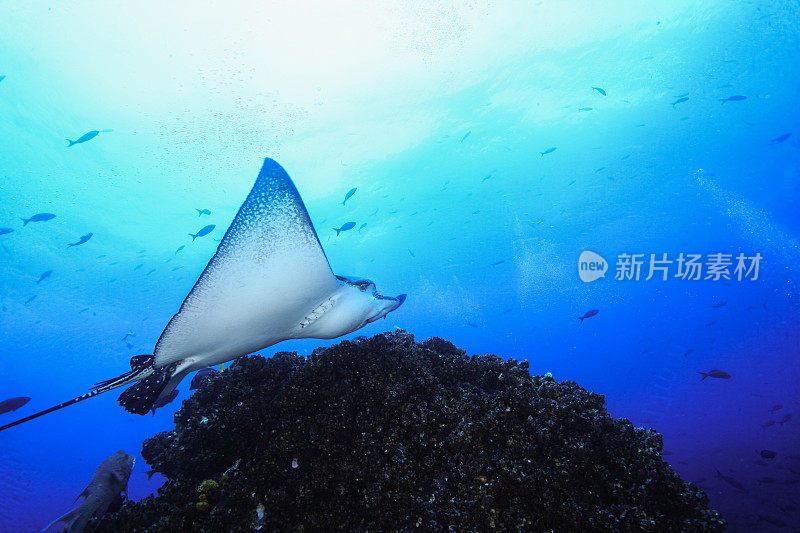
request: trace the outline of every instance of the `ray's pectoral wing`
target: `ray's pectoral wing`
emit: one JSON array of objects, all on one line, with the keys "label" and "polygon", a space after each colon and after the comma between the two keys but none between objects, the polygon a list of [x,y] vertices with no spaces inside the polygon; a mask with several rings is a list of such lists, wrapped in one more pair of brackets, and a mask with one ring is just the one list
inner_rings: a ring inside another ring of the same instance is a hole
[{"label": "ray's pectoral wing", "polygon": [[[193,355],[198,355],[224,348],[215,344],[236,342],[242,336],[251,338],[253,343],[266,342],[270,336],[280,336],[296,326],[300,318],[336,289],[338,285],[298,191],[287,173],[277,162],[267,157],[252,189],[227,231],[214,255],[158,341],[155,362],[158,366]],[[261,341],[252,337],[261,335]]]}]

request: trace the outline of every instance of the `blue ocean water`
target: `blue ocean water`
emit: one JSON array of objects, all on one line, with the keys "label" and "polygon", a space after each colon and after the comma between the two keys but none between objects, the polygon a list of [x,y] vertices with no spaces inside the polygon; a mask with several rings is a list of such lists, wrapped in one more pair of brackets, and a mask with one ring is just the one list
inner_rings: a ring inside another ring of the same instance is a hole
[{"label": "blue ocean water", "polygon": [[[438,335],[471,352],[530,360],[532,369],[604,394],[612,414],[664,433],[666,459],[685,480],[698,483],[735,531],[785,531],[800,523],[799,303],[800,201],[800,4],[794,2],[545,2],[377,3],[285,5],[192,3],[4,2],[0,7],[0,226],[11,230],[0,237],[0,398],[31,397],[29,404],[0,416],[1,425],[84,393],[95,383],[121,374],[132,355],[148,353],[203,269],[268,155],[284,165],[302,196],[335,273],[371,278],[383,294],[409,293],[404,307],[348,337],[403,327],[421,339]],[[186,379],[176,401],[146,417],[126,414],[111,392],[0,433],[0,531],[36,531],[67,510],[101,461],[120,448],[137,457],[128,496],[136,500],[154,492],[164,479],[142,475],[148,468],[139,455],[142,440],[172,426],[172,414],[189,393]],[[581,282],[577,259],[587,249],[605,259],[605,278]],[[701,280],[677,277],[680,255],[700,254]],[[625,255],[643,254],[640,279],[617,279]],[[303,354],[336,341],[288,341],[260,353],[294,349]],[[730,261],[718,280],[705,279],[715,253]],[[651,257],[673,261],[648,280]],[[748,267],[759,254],[758,273],[736,271],[739,253]],[[101,131],[87,142],[66,146],[89,131]],[[211,223],[215,230],[196,240],[189,236]],[[699,376],[713,369],[727,372],[730,379]],[[22,222],[38,213],[56,214],[51,220]],[[743,491],[717,476],[717,471],[741,483]],[[338,235],[335,230],[349,221],[356,226]]]}]

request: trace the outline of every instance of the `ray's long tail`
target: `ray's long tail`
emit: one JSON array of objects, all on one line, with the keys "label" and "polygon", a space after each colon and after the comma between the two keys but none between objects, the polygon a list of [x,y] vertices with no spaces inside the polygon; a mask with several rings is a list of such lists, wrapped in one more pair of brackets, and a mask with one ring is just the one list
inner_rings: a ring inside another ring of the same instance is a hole
[{"label": "ray's long tail", "polygon": [[85,394],[33,414],[0,427],[0,432],[5,430],[74,404],[88,399],[108,391],[144,380],[154,374],[158,373],[162,369],[155,369],[152,364],[153,359],[153,355],[140,355],[132,357],[130,361],[132,370],[117,377],[103,381],[94,385],[92,390]]}]

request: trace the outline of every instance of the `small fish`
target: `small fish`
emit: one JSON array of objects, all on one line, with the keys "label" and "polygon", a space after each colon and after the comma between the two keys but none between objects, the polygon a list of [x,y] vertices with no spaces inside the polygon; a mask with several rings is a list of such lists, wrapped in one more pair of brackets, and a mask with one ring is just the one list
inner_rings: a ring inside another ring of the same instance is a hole
[{"label": "small fish", "polygon": [[127,340],[127,338],[131,337],[135,337],[136,335],[134,332],[130,331],[128,332],[127,332],[121,340],[123,341]]},{"label": "small fish", "polygon": [[416,257],[412,250],[408,249],[409,254],[410,254],[412,258],[413,256],[414,258]]},{"label": "small fish", "polygon": [[71,247],[80,245],[85,243],[89,240],[90,240],[93,235],[93,233],[88,233],[87,235],[81,236],[79,240],[75,243],[68,244],[68,247]]},{"label": "small fish", "polygon": [[51,529],[55,531],[84,532],[92,517],[102,518],[108,508],[123,492],[127,494],[127,486],[134,462],[134,457],[120,450],[103,461],[96,470],[89,484],[77,497],[84,498],[78,507],[55,520],[46,526],[45,530],[54,525],[62,525],[63,527]]},{"label": "small fish", "polygon": [[208,225],[202,228],[195,234],[188,234],[193,237],[193,242],[196,238],[201,237],[207,235],[214,230],[215,226],[215,225],[211,224],[213,225]]},{"label": "small fish", "polygon": [[745,489],[743,485],[735,479],[729,476],[724,475],[716,469],[717,474],[716,476],[735,488],[744,491]]},{"label": "small fish", "polygon": [[702,372],[697,372],[702,376],[701,381],[709,377],[721,379],[730,379],[731,375],[724,371],[715,369],[710,371],[706,373]]},{"label": "small fish", "polygon": [[772,426],[776,423],[774,420],[770,420],[761,425],[761,426],[764,430],[765,429]]},{"label": "small fish", "polygon": [[182,245],[178,247],[174,253],[175,256],[178,252],[179,252],[185,248],[185,245]]},{"label": "small fish", "polygon": [[783,405],[782,404],[778,404],[769,409],[770,414],[778,411],[782,409],[783,407]]},{"label": "small fish", "polygon": [[29,222],[33,222],[46,221],[53,219],[56,215],[49,213],[40,213],[34,215],[28,219],[20,218],[23,222],[23,226],[26,226]]},{"label": "small fish", "polygon": [[471,130],[470,130],[462,137],[460,142],[463,143],[471,133]]},{"label": "small fish", "polygon": [[605,169],[607,167],[603,166],[605,167],[600,167],[594,171],[596,172],[594,173],[598,173]]},{"label": "small fish", "polygon": [[356,186],[347,192],[342,203],[343,207],[345,205],[346,201],[354,195],[357,190]]},{"label": "small fish", "polygon": [[684,98],[688,96],[689,94],[688,92],[680,95],[675,95],[674,98]]},{"label": "small fish", "polygon": [[783,417],[779,423],[782,425],[789,421],[792,417],[792,413],[788,413]]},{"label": "small fish", "polygon": [[576,183],[576,180],[573,180],[566,186],[570,186]]},{"label": "small fish", "polygon": [[725,83],[725,84],[720,85],[716,88],[718,89],[729,88],[733,87],[733,85],[729,83]]},{"label": "small fish", "polygon": [[148,481],[150,481],[152,477],[156,472],[154,469],[152,469],[143,473],[146,475]]},{"label": "small fish", "polygon": [[217,372],[212,368],[206,368],[198,371],[193,377],[190,384],[190,390],[195,390],[201,386],[201,385],[207,378],[209,376]]},{"label": "small fish", "polygon": [[363,223],[359,226],[358,231],[360,232],[367,224],[366,222],[364,223]]},{"label": "small fish", "polygon": [[333,228],[336,233],[337,237],[343,231],[347,231],[355,227],[356,223],[354,222],[348,222],[344,224],[339,228]]},{"label": "small fish", "polygon": [[68,148],[76,144],[87,142],[97,136],[101,132],[98,130],[93,130],[86,133],[79,138],[75,141],[67,139],[68,143]]},{"label": "small fish", "polygon": [[0,227],[0,235],[4,235],[13,232],[14,230],[15,229],[11,228]]},{"label": "small fish", "polygon": [[742,95],[735,95],[727,98],[721,99],[720,100],[723,104],[727,102],[736,101],[742,101],[746,99],[747,99],[747,97]]},{"label": "small fish", "polygon": [[3,414],[15,411],[26,404],[30,401],[30,397],[14,397],[0,402],[0,414]]},{"label": "small fish", "polygon": [[715,321],[711,321],[706,324],[707,327],[715,325],[716,323]]},{"label": "small fish", "polygon": [[763,449],[765,450],[761,450],[760,454],[763,458],[768,459],[774,459],[777,455],[777,453],[771,450]]},{"label": "small fish", "polygon": [[674,103],[673,101],[672,105],[674,109],[678,103],[680,103],[688,101],[689,99],[689,98],[685,96],[678,98]]},{"label": "small fish", "polygon": [[38,284],[42,281],[50,277],[53,272],[53,270],[49,270],[42,273],[39,278],[36,282],[36,284]]},{"label": "small fish", "polygon": [[585,313],[582,317],[578,317],[581,323],[582,323],[584,319],[589,318],[595,316],[599,313],[599,310],[595,309],[594,310],[590,310]]},{"label": "small fish", "polygon": [[558,148],[556,147],[552,147],[547,149],[543,152],[540,152],[541,156],[552,153]]},{"label": "small fish", "polygon": [[6,75],[0,75],[0,82],[2,82],[6,77]]},{"label": "small fish", "polygon": [[37,295],[33,295],[25,301],[25,305],[26,304],[30,303],[37,298]]},{"label": "small fish", "polygon": [[163,407],[173,401],[177,397],[179,392],[178,389],[175,389],[166,396],[162,398],[157,399],[152,408],[151,412],[154,417],[156,409]]},{"label": "small fish", "polygon": [[198,217],[202,216],[203,214],[210,215],[211,213],[211,211],[207,209],[203,208],[205,209],[195,209],[198,213]]},{"label": "small fish", "polygon": [[601,88],[597,87],[592,87],[593,90],[595,90],[601,94],[601,95],[606,96],[606,91]]},{"label": "small fish", "polygon": [[143,264],[139,264],[135,267],[134,267],[133,271],[135,271],[139,269],[143,266]]},{"label": "small fish", "polygon": [[466,324],[471,327],[474,328],[478,328],[480,327],[476,324],[472,322],[467,322]]},{"label": "small fish", "polygon": [[590,111],[594,109],[591,107],[584,107],[577,110],[580,111]]},{"label": "small fish", "polygon": [[727,303],[726,301],[722,301],[710,306],[713,308],[720,308],[726,305]]},{"label": "small fish", "polygon": [[694,351],[694,349],[688,349],[685,353],[684,355],[686,356],[691,355]]},{"label": "small fish", "polygon": [[787,140],[792,134],[793,133],[786,133],[784,134],[779,136],[775,138],[769,140],[769,145],[775,145],[783,142]]},{"label": "small fish", "polygon": [[491,262],[491,266],[497,266],[504,263],[504,260],[499,260],[492,263]]},{"label": "small fish", "polygon": [[375,210],[367,216],[371,216],[376,215],[379,210],[379,208],[375,208]]}]

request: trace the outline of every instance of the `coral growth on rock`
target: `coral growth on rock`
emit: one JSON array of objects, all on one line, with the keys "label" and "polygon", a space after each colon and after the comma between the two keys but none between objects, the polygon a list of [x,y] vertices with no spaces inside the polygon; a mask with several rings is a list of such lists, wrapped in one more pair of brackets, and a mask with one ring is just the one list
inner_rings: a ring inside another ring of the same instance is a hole
[{"label": "coral growth on rock", "polygon": [[490,355],[471,356],[438,337],[417,344],[409,333],[398,331],[315,350],[307,359],[284,351],[269,359],[253,356],[239,359],[225,372],[213,375],[175,414],[175,429],[145,441],[141,456],[168,479],[156,497],[128,503],[100,523],[100,531],[350,531],[430,530],[621,531],[719,531],[726,522],[709,507],[706,495],[692,484],[684,483],[662,459],[662,436],[608,415],[603,398],[572,383],[529,374],[528,365]]}]

